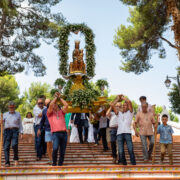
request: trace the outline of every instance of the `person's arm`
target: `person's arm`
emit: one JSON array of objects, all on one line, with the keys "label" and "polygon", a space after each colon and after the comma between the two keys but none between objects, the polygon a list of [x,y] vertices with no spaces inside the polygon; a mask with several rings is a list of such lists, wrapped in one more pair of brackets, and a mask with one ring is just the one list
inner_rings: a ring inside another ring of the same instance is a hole
[{"label": "person's arm", "polygon": [[111,116],[112,106],[110,106],[106,113],[106,116],[110,118]]},{"label": "person's arm", "polygon": [[21,135],[20,136],[21,140],[22,139],[23,129],[21,116],[19,113],[19,131]]},{"label": "person's arm", "polygon": [[38,107],[37,109],[36,105],[33,110],[33,113],[35,117],[42,117],[42,111],[41,113]]},{"label": "person's arm", "polygon": [[111,113],[112,109],[117,116],[118,112],[115,107],[115,106],[117,103],[117,102],[121,100],[122,95],[117,95],[115,99],[111,104],[109,109],[107,110],[106,115],[106,116],[110,118]]},{"label": "person's arm", "polygon": [[137,130],[138,126],[137,125],[139,121],[139,113],[137,113],[136,118],[133,124],[133,126],[135,133],[136,136],[139,137],[139,132]]},{"label": "person's arm", "polygon": [[67,112],[68,108],[68,104],[64,99],[60,98],[61,103],[62,101],[63,107],[62,111],[65,113]]},{"label": "person's arm", "polygon": [[43,110],[42,115],[41,121],[40,122],[40,126],[37,132],[37,136],[40,136],[41,134],[41,130],[43,129],[46,117],[45,110]]},{"label": "person's arm", "polygon": [[132,103],[129,99],[124,96],[122,96],[122,101],[123,99],[126,103],[127,101],[128,107],[130,112],[133,113],[133,108]]},{"label": "person's arm", "polygon": [[54,98],[50,103],[49,107],[47,111],[48,114],[51,114],[53,111],[54,104],[56,104],[58,97],[58,93],[56,91]]}]

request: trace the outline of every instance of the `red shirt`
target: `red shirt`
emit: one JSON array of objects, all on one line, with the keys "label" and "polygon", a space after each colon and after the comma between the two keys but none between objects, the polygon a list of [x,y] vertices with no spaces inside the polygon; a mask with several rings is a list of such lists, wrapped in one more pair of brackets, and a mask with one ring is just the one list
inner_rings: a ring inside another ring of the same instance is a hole
[{"label": "red shirt", "polygon": [[51,130],[51,132],[64,131],[66,131],[65,115],[65,114],[62,110],[60,110],[57,112],[53,111],[49,114],[47,110],[47,116],[50,124]]}]

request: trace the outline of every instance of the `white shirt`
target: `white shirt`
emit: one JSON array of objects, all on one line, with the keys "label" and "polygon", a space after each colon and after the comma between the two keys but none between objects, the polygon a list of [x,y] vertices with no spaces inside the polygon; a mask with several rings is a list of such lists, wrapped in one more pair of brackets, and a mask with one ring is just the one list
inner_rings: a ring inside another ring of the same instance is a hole
[{"label": "white shirt", "polygon": [[84,119],[82,120],[86,119],[85,114],[86,113],[81,113],[81,119]]},{"label": "white shirt", "polygon": [[22,133],[23,133],[23,128],[22,123],[21,116],[19,112],[9,113],[11,112],[6,112],[6,114],[5,112],[3,116],[4,124],[4,129],[11,128],[19,128],[19,132]]},{"label": "white shirt", "polygon": [[117,135],[125,133],[131,133],[131,125],[134,113],[132,111],[132,113],[129,111],[123,113],[121,112],[119,112],[118,117],[118,126]]},{"label": "white shirt", "polygon": [[107,128],[107,117],[105,117],[101,116],[99,120],[99,128]]},{"label": "white shirt", "polygon": [[118,125],[118,115],[117,115],[113,112],[111,112],[110,122],[109,123],[109,127],[112,128],[116,127],[117,129]]},{"label": "white shirt", "polygon": [[38,115],[42,112],[44,108],[46,108],[44,105],[43,109],[40,109],[38,105],[36,105],[33,110],[33,112],[35,119],[34,117],[35,121],[35,125],[39,125],[42,117],[38,117]]}]

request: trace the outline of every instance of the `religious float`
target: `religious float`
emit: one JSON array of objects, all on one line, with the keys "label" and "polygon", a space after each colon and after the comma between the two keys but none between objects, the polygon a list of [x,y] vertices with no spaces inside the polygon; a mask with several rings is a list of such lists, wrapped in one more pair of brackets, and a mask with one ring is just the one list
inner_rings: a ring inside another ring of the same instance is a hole
[{"label": "religious float", "polygon": [[[52,95],[57,91],[61,92],[63,98],[67,101],[69,106],[68,108],[68,112],[75,113],[80,113],[97,112],[103,106],[104,108],[107,104],[107,99],[104,93],[105,87],[109,87],[107,81],[102,79],[97,81],[94,85],[88,81],[93,78],[95,74],[94,72],[95,64],[95,60],[94,56],[95,50],[94,39],[94,35],[91,29],[84,24],[71,24],[66,26],[61,30],[60,35],[59,47],[60,63],[59,71],[63,78],[60,78],[55,81],[55,87],[57,88],[52,90]],[[71,31],[78,35],[79,31],[85,35],[85,39],[86,63],[84,60],[84,49],[80,49],[80,41],[78,40],[75,41],[75,47],[72,53],[72,62],[68,63],[69,59],[68,54],[69,45],[68,44],[68,37]]]}]

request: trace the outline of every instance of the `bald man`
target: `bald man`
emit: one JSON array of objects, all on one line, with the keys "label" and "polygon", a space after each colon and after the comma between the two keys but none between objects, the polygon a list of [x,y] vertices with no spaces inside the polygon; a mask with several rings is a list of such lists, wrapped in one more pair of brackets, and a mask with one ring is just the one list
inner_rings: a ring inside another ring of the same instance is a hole
[{"label": "bald man", "polygon": [[[47,145],[47,151],[50,162],[49,160],[48,164],[51,164],[52,162],[52,135],[49,122],[47,115],[47,111],[50,103],[51,101],[50,99],[46,99],[45,102],[46,107],[43,111],[42,114],[42,118],[40,124],[40,129],[38,131],[38,136],[42,136],[42,132],[45,131],[45,141]],[[43,138],[42,141],[44,140]]]}]

